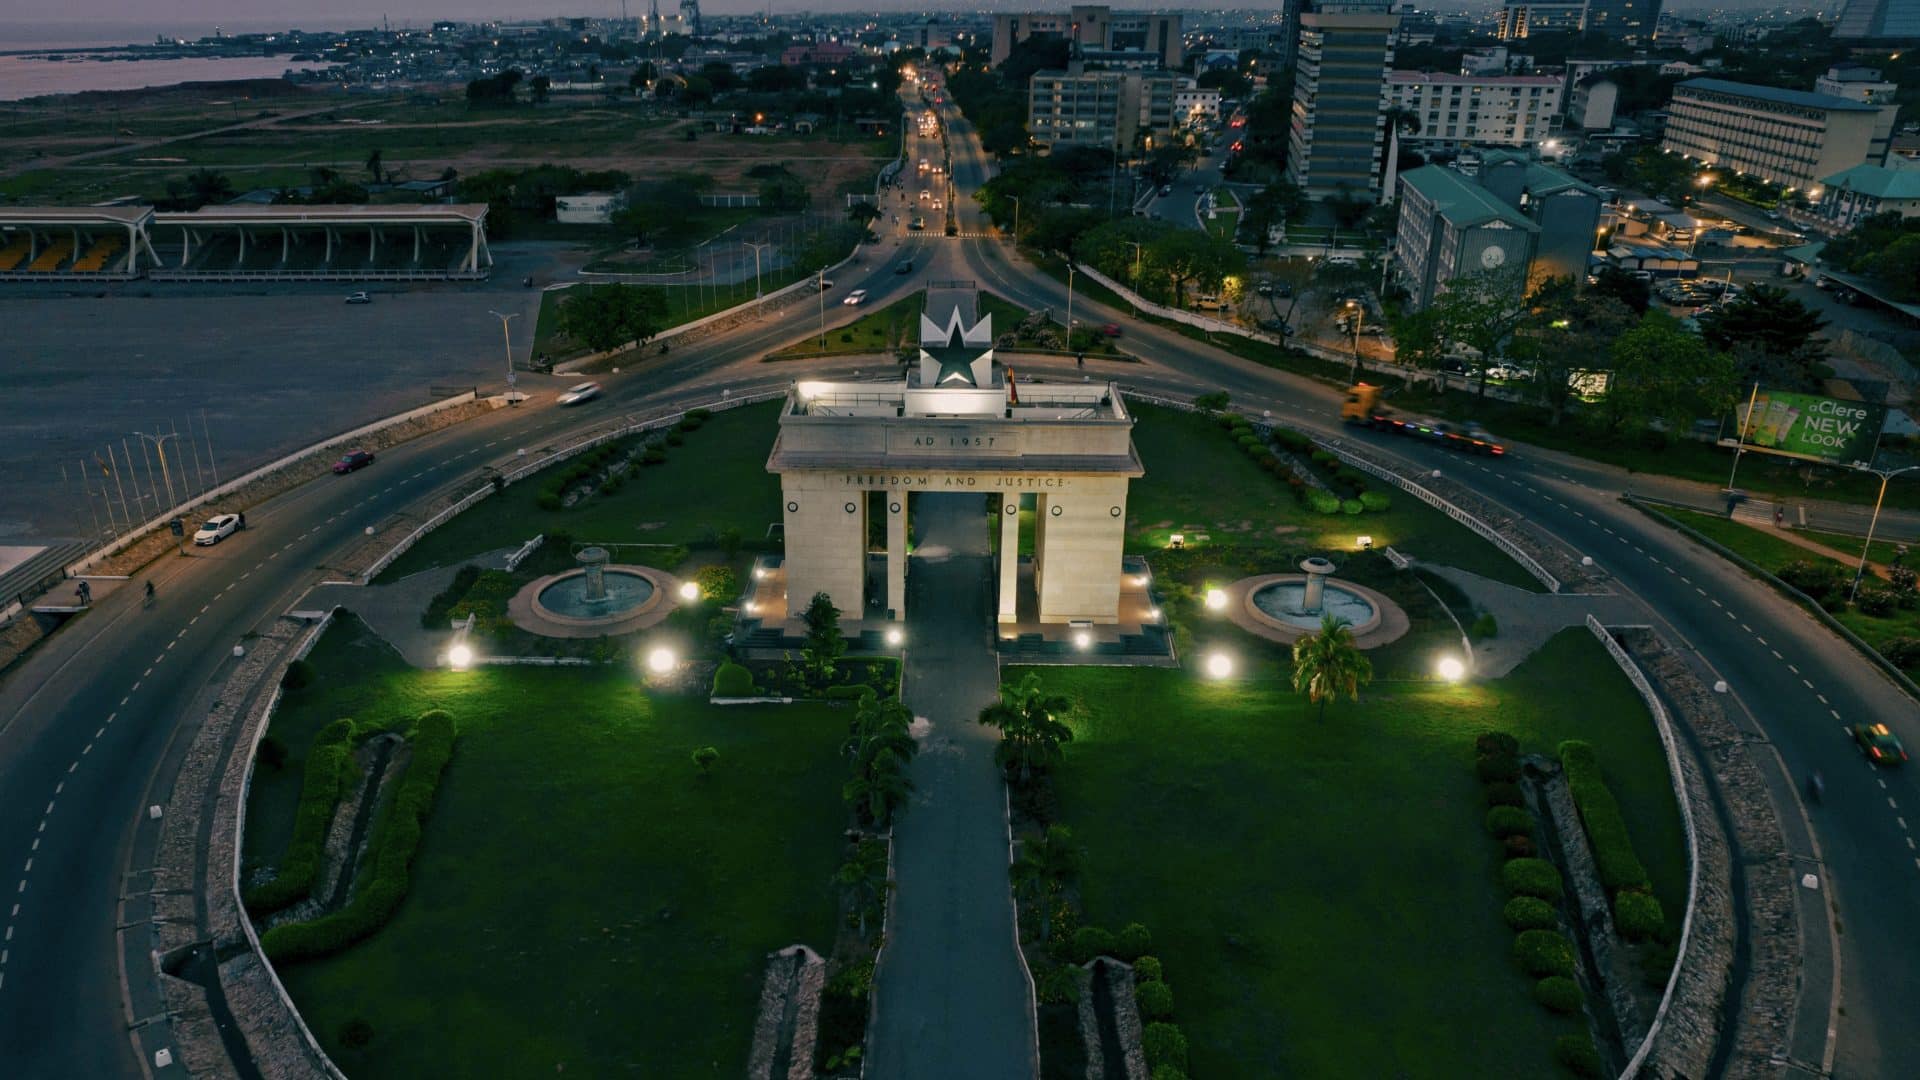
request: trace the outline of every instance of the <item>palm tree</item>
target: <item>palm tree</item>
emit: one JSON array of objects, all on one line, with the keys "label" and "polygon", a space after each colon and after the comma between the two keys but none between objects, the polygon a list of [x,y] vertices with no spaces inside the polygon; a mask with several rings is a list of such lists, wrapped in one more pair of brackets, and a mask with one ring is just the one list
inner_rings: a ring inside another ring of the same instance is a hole
[{"label": "palm tree", "polygon": [[834,881],[848,896],[850,904],[856,914],[859,935],[862,942],[866,941],[868,916],[892,888],[888,875],[886,846],[877,839],[863,839],[835,872]]},{"label": "palm tree", "polygon": [[843,745],[843,751],[853,763],[856,774],[866,770],[880,750],[888,750],[903,762],[910,760],[919,748],[910,732],[912,712],[898,700],[867,699],[862,702],[852,722],[849,736]]},{"label": "palm tree", "polygon": [[995,761],[1005,770],[1017,770],[1019,784],[1029,783],[1035,771],[1043,771],[1062,759],[1064,744],[1073,740],[1071,727],[1055,717],[1066,714],[1072,707],[1072,701],[1065,696],[1046,694],[1041,690],[1038,675],[1030,672],[1016,688],[1003,691],[1001,700],[983,709],[978,718],[980,723],[998,729],[1003,737],[995,752]]},{"label": "palm tree", "polygon": [[1022,841],[1018,857],[1010,868],[1010,878],[1017,898],[1033,907],[1038,913],[1039,940],[1044,944],[1049,938],[1052,909],[1051,900],[1057,889],[1075,874],[1079,858],[1079,849],[1073,847],[1070,829],[1063,825],[1052,825],[1040,838]]},{"label": "palm tree", "polygon": [[1358,688],[1372,679],[1372,665],[1355,644],[1349,622],[1341,616],[1324,613],[1320,630],[1299,639],[1293,645],[1293,687],[1308,694],[1309,701],[1319,704],[1319,719],[1323,721],[1327,701],[1343,692],[1357,701]]},{"label": "palm tree", "polygon": [[863,817],[877,827],[887,827],[892,815],[905,800],[912,787],[898,756],[888,749],[878,750],[866,768],[843,786],[843,798]]}]

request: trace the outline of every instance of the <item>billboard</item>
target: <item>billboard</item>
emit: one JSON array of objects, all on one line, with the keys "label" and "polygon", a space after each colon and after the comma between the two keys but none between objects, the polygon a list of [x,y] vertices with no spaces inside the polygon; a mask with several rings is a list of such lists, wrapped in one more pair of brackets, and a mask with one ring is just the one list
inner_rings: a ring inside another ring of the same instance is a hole
[{"label": "billboard", "polygon": [[1737,431],[1741,434],[1740,448],[1841,465],[1870,465],[1885,418],[1885,406],[1816,395],[1759,389],[1754,393],[1750,405],[1736,408]]}]

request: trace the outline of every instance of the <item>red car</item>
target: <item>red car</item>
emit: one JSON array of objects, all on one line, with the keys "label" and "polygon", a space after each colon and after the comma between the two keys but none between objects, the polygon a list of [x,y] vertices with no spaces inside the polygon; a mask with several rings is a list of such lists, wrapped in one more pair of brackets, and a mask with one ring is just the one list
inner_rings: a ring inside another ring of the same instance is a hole
[{"label": "red car", "polygon": [[345,474],[359,469],[374,462],[375,458],[371,452],[361,451],[354,451],[347,454],[333,464],[332,471],[336,474]]},{"label": "red car", "polygon": [[1104,335],[1110,338],[1116,338],[1120,337],[1122,333],[1122,329],[1120,325],[1116,323],[1107,323],[1102,326],[1101,330]]}]

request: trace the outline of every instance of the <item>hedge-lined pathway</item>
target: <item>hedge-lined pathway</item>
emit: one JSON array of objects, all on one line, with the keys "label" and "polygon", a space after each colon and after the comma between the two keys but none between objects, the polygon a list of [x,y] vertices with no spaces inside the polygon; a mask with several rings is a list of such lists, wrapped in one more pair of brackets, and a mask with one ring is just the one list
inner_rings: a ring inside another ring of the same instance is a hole
[{"label": "hedge-lined pathway", "polygon": [[894,833],[896,887],[887,924],[888,940],[876,977],[876,1019],[869,1036],[870,1076],[924,1080],[1008,1080],[1035,1076],[1036,1058],[1028,983],[1016,950],[1010,896],[1004,786],[992,761],[997,735],[975,722],[978,713],[998,693],[998,668],[992,649],[994,595],[984,496],[923,494],[912,504],[919,545],[910,563],[906,703],[930,724],[910,773],[916,790]]}]

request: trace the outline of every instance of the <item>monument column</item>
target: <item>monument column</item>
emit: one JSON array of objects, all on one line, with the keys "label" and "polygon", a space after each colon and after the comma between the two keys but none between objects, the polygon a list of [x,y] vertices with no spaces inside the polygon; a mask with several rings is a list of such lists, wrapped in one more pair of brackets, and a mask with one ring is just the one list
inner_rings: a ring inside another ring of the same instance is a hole
[{"label": "monument column", "polygon": [[1002,504],[1000,530],[998,623],[1012,623],[1017,621],[1018,570],[1019,560],[1019,497],[1016,492],[1001,495]]},{"label": "monument column", "polygon": [[893,619],[900,620],[906,618],[907,512],[909,495],[904,490],[888,493],[887,518],[886,602]]}]

